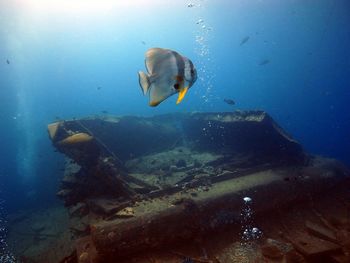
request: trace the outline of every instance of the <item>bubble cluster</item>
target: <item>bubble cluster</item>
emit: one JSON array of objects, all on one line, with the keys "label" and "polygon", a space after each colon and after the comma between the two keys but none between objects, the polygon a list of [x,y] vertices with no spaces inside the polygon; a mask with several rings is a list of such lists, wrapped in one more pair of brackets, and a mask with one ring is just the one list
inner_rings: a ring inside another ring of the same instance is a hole
[{"label": "bubble cluster", "polygon": [[253,211],[251,207],[252,199],[252,198],[247,196],[243,198],[244,204],[240,215],[241,217],[241,242],[242,244],[246,244],[255,240],[259,239],[262,235],[262,231],[255,227],[253,223]]},{"label": "bubble cluster", "polygon": [[[0,199],[0,262],[9,263],[13,263],[18,262],[12,253],[10,253],[6,239],[7,231],[5,215],[4,200],[2,199]],[[1,195],[1,191],[0,193]]]},{"label": "bubble cluster", "polygon": [[197,69],[198,73],[198,79],[202,87],[200,93],[202,99],[205,104],[212,102],[213,96],[212,92],[213,86],[213,80],[215,76],[213,70],[213,66],[210,49],[209,43],[211,39],[212,35],[213,27],[202,17],[202,12],[205,8],[205,0],[195,0],[188,4],[188,6],[191,5],[197,12],[196,16],[194,14],[196,27],[194,34],[195,38],[195,52],[199,58],[196,64]]}]

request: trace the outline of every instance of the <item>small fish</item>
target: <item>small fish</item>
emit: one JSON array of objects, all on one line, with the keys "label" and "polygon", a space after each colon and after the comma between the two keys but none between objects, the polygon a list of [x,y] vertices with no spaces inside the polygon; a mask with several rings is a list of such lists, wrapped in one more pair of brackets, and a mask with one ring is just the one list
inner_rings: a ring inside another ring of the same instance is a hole
[{"label": "small fish", "polygon": [[223,101],[229,105],[233,105],[231,106],[235,105],[235,101],[231,99],[224,99]]},{"label": "small fish", "polygon": [[103,87],[99,86],[98,85],[97,90],[101,90],[102,88]]},{"label": "small fish", "polygon": [[263,60],[258,64],[261,66],[265,65],[270,63],[270,60],[269,59],[265,59]]},{"label": "small fish", "polygon": [[138,72],[140,85],[144,95],[149,94],[149,105],[154,107],[158,105],[163,101],[172,95],[178,93],[179,95],[176,104],[179,104],[183,99],[188,90],[195,82],[197,78],[197,72],[191,60],[181,55],[177,52],[169,49],[157,48],[150,48],[145,55],[145,63],[148,74],[141,71]]},{"label": "small fish", "polygon": [[10,61],[8,59],[6,60],[7,64],[10,64]]},{"label": "small fish", "polygon": [[106,114],[109,112],[105,110],[102,110],[101,113]]},{"label": "small fish", "polygon": [[146,45],[146,42],[145,41],[141,41],[142,44],[145,45]]},{"label": "small fish", "polygon": [[251,37],[248,36],[244,37],[241,41],[240,46],[241,46],[246,43],[247,43],[250,38]]}]

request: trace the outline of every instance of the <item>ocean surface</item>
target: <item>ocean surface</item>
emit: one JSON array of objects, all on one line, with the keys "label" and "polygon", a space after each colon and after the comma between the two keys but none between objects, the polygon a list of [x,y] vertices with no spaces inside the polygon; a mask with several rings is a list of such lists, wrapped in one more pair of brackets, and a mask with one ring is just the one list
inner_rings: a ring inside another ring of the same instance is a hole
[{"label": "ocean surface", "polygon": [[[240,110],[263,110],[270,114],[278,124],[302,144],[306,152],[338,159],[350,166],[350,2],[346,0],[192,0],[185,1],[149,0],[114,1],[110,0],[1,0],[0,5],[0,183],[0,224],[4,223],[6,215],[19,210],[53,206],[60,202],[55,195],[61,178],[64,159],[63,155],[54,151],[47,133],[47,125],[59,119],[70,119],[102,114],[148,116],[167,113],[200,111],[213,112]],[[176,105],[176,96],[172,96],[156,107],[149,107],[147,97],[143,96],[139,85],[137,71],[145,71],[144,54],[152,46],[173,49],[191,59],[198,70],[198,79],[180,104]],[[7,230],[0,225],[0,235],[5,236]],[[234,105],[227,103],[224,99],[234,101]],[[2,237],[0,246],[6,246]]]}]

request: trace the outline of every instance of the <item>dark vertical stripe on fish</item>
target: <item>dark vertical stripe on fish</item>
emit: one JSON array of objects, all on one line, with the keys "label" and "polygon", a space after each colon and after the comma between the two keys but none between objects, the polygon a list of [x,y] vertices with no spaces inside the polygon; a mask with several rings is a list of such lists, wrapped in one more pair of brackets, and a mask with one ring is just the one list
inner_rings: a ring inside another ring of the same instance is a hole
[{"label": "dark vertical stripe on fish", "polygon": [[191,73],[194,69],[194,66],[191,60],[189,58],[188,62],[189,61]]},{"label": "dark vertical stripe on fish", "polygon": [[191,60],[189,59],[188,59],[190,66],[190,71],[191,75],[190,73],[191,78],[189,86],[192,86],[194,79],[194,66]]},{"label": "dark vertical stripe on fish", "polygon": [[176,52],[172,51],[172,53],[175,57],[178,71],[178,76],[184,77],[184,68],[185,66],[182,56],[180,55]]}]

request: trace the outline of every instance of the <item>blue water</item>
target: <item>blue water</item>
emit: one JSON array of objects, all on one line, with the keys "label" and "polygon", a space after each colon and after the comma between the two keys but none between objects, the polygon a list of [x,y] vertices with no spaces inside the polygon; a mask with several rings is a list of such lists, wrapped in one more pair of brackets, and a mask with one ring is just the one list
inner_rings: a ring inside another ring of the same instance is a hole
[{"label": "blue water", "polygon": [[[55,195],[62,174],[63,156],[54,152],[47,135],[46,126],[57,118],[65,119],[100,114],[103,110],[116,115],[150,115],[174,112],[209,111],[225,111],[253,109],[264,109],[289,133],[302,144],[307,152],[336,158],[350,165],[350,99],[350,4],[348,0],[239,0],[214,0],[172,1],[158,0],[142,1],[52,0],[0,1],[0,137],[1,141],[0,154],[0,194],[6,202],[8,212],[25,207],[49,206],[59,202]],[[151,47],[171,48],[190,58],[198,69],[198,79],[181,104],[175,105],[176,96],[171,97],[155,108],[148,107],[148,99],[142,95],[138,82],[137,71],[144,70],[144,52]],[[233,107],[222,101],[226,98],[233,99],[236,103]],[[239,44],[247,35],[249,39],[244,45]],[[267,65],[258,65],[264,60],[270,60]]]}]

